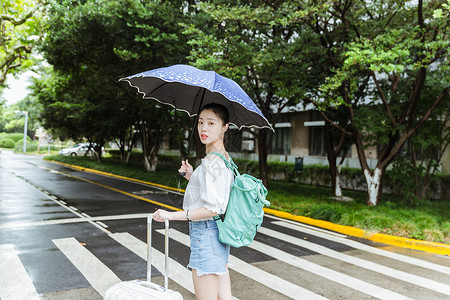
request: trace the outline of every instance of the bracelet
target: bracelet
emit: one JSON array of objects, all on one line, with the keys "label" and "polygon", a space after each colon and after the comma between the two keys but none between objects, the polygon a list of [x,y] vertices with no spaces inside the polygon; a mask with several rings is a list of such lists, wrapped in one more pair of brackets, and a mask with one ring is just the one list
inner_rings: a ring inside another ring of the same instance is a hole
[{"label": "bracelet", "polygon": [[187,210],[186,213],[186,217],[188,221],[190,221],[189,212],[189,210]]}]

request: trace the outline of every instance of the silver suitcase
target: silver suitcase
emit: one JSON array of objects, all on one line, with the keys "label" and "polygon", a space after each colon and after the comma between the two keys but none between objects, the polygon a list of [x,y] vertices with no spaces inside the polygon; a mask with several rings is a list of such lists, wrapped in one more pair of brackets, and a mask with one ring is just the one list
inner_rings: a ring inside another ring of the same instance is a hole
[{"label": "silver suitcase", "polygon": [[168,289],[168,279],[169,255],[168,257],[169,249],[169,221],[165,219],[165,261],[164,284],[164,288],[151,282],[151,253],[152,229],[151,231],[153,213],[147,217],[147,280],[145,281],[136,280],[123,282],[117,284],[109,288],[105,293],[104,300],[120,300],[124,299],[131,300],[164,299],[183,300],[181,294],[172,290]]}]

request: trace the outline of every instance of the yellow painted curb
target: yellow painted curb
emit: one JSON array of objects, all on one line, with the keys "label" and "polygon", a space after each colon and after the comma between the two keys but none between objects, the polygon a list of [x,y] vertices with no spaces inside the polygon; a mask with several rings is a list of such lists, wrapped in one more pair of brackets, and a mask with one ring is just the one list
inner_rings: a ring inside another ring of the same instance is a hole
[{"label": "yellow painted curb", "polygon": [[293,215],[290,213],[276,210],[268,208],[264,208],[265,213],[283,218],[292,220],[323,228],[344,234],[351,236],[367,239],[376,242],[382,243],[399,247],[423,251],[437,254],[450,256],[450,245],[446,244],[412,239],[394,236],[378,233],[371,233],[365,230],[353,227],[336,224],[326,221],[313,219],[308,217]]},{"label": "yellow painted curb", "polygon": [[[319,227],[344,234],[355,237],[367,239],[372,241],[409,249],[418,250],[437,254],[450,256],[450,245],[446,244],[412,239],[394,236],[378,233],[372,233],[365,230],[349,226],[336,224],[326,221],[314,219],[268,208],[264,208],[265,213],[279,217]],[[170,190],[184,193],[185,190],[154,183],[144,181],[104,172],[74,165],[54,161],[51,162],[66,166],[75,169],[117,178],[146,184]],[[141,197],[127,193],[125,194],[151,203],[160,205],[175,210],[180,210],[180,209]],[[112,188],[111,189],[124,193],[126,193]]]}]

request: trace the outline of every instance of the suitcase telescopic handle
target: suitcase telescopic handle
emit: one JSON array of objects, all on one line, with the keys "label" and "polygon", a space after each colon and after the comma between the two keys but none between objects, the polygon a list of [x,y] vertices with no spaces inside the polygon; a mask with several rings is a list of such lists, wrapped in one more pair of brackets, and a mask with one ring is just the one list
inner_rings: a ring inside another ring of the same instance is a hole
[{"label": "suitcase telescopic handle", "polygon": [[[147,218],[147,282],[151,282],[151,256],[152,230],[152,226],[153,214],[149,214]],[[169,220],[164,220],[165,226],[165,262],[164,283],[164,287],[166,291],[168,288],[169,260]]]}]

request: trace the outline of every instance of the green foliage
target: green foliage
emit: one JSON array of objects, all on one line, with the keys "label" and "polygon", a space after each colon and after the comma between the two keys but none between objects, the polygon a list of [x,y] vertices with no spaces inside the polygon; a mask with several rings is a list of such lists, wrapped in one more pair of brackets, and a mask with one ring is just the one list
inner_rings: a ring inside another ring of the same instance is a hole
[{"label": "green foliage", "polygon": [[[150,132],[150,146],[145,149],[159,145],[159,141],[151,139],[156,135],[163,135],[167,129],[173,129],[173,121],[167,107],[160,107],[153,101],[143,101],[135,91],[126,84],[117,82],[121,78],[150,69],[176,63],[183,63],[188,52],[186,41],[181,32],[181,28],[174,20],[183,21],[184,1],[137,1],[131,0],[109,1],[98,1],[90,0],[77,3],[70,1],[51,1],[47,26],[48,35],[42,47],[43,55],[53,67],[41,69],[44,76],[34,84],[33,90],[43,107],[42,119],[45,127],[57,132],[60,136],[76,140],[84,137],[91,141],[103,145],[106,141],[117,140],[123,152],[126,145],[130,145],[137,131]],[[182,130],[184,126],[176,127]]]},{"label": "green foliage", "polygon": [[0,6],[0,23],[2,30],[0,30],[0,88],[4,86],[6,77],[10,73],[15,75],[19,73],[33,65],[34,61],[32,57],[32,51],[35,46],[43,36],[43,27],[41,26],[42,14],[42,1],[20,0],[2,0]]},{"label": "green foliage", "polygon": [[4,137],[0,139],[0,147],[7,148],[14,148],[15,146],[14,140],[10,138],[6,137]]},{"label": "green foliage", "polygon": [[[14,141],[14,143],[18,143],[16,142],[20,141],[24,142],[23,141],[24,134],[22,133],[5,133],[3,137],[6,138],[8,138]],[[31,141],[31,137],[30,139],[27,135],[27,141]]]},{"label": "green foliage", "polygon": [[[23,145],[23,141],[24,139],[22,138],[18,140],[17,140],[15,144],[16,146],[19,145]],[[27,135],[27,144],[32,142],[31,139],[31,137],[30,139]]]}]

